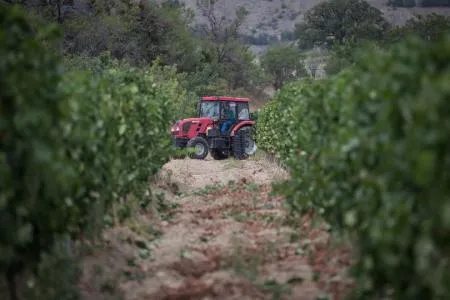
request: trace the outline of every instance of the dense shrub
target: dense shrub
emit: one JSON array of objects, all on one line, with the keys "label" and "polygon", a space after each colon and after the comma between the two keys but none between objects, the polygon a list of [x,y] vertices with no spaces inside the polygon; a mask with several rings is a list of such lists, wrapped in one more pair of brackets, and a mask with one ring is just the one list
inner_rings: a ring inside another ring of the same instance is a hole
[{"label": "dense shrub", "polygon": [[269,102],[262,108],[258,117],[258,121],[256,129],[257,131],[257,141],[260,148],[267,152],[271,154],[276,154],[281,152],[278,146],[275,142],[276,139],[278,141],[279,133],[276,128],[277,121],[282,120],[283,116],[283,113],[286,114],[285,110],[282,111],[281,102],[274,99]]},{"label": "dense shrub", "polygon": [[254,111],[250,112],[250,118],[255,121],[257,122],[258,120],[259,110]]},{"label": "dense shrub", "polygon": [[[323,211],[328,199],[324,197],[323,192],[317,181],[323,177],[327,171],[316,164],[317,159],[321,154],[330,141],[332,141],[342,121],[345,120],[347,111],[344,103],[346,95],[351,89],[351,71],[344,71],[339,76],[328,80],[318,81],[303,87],[296,100],[297,105],[292,109],[292,118],[296,121],[290,122],[288,128],[293,149],[298,149],[287,158],[287,162],[293,181],[281,186],[285,193],[293,197],[288,197],[288,202],[294,211],[303,211],[315,207]],[[328,205],[334,205],[332,199]]]},{"label": "dense shrub", "polygon": [[[61,86],[70,100],[71,114],[65,125],[68,150],[71,160],[76,162],[79,184],[73,194],[82,211],[75,218],[79,224],[96,225],[87,219],[101,223],[102,216],[108,206],[116,199],[132,192],[141,198],[151,196],[146,190],[149,177],[154,174],[167,160],[171,144],[167,130],[174,118],[175,105],[184,94],[177,94],[178,82],[161,80],[154,73],[131,68],[107,68],[101,74],[94,76],[92,74],[75,72],[67,74]],[[91,203],[96,203],[94,210]],[[81,208],[81,203],[87,204]]]},{"label": "dense shrub", "polygon": [[258,143],[261,148],[266,151],[277,156],[287,163],[290,157],[301,154],[311,153],[318,148],[310,141],[315,137],[321,139],[323,132],[317,132],[324,129],[312,127],[317,123],[311,122],[316,118],[320,118],[325,117],[324,112],[317,112],[318,107],[323,106],[323,96],[328,81],[324,80],[316,81],[303,80],[305,81],[288,84],[278,91],[273,98],[264,106],[260,110],[258,116],[257,133]]},{"label": "dense shrub", "polygon": [[41,31],[38,36],[19,10],[0,7],[0,92],[0,248],[0,271],[8,277],[11,284],[15,273],[26,267],[31,268],[35,267],[40,258],[41,251],[49,250],[55,238],[73,225],[71,219],[73,208],[69,199],[76,178],[76,174],[66,155],[61,122],[68,114],[68,104],[58,87],[61,75],[57,58],[41,46],[39,38],[50,39],[54,32]]},{"label": "dense shrub", "polygon": [[272,99],[258,111],[258,120],[256,129],[258,146],[263,150],[270,154],[272,154],[283,160],[287,158],[292,149],[292,136],[288,127],[289,123],[292,122],[292,112],[293,104],[299,104],[295,97],[300,93],[302,84],[294,83],[292,84],[288,84],[276,93],[273,99]]},{"label": "dense shrub", "polygon": [[[293,178],[283,186],[283,190],[294,209],[316,208],[335,229],[350,232],[357,237],[359,258],[353,270],[358,286],[356,295],[363,299],[388,295],[396,299],[445,299],[449,297],[450,204],[449,199],[450,135],[449,111],[450,91],[448,84],[450,77],[450,36],[431,43],[413,38],[383,52],[375,51],[361,58],[355,66],[321,84],[305,85],[290,101],[296,105],[283,117],[289,117],[287,133],[292,149],[286,158]],[[258,119],[275,118],[270,122],[275,123],[282,116],[269,110],[280,104],[271,103],[264,109]],[[276,142],[264,147],[285,155],[289,152]],[[295,150],[300,148],[307,152],[300,155]]]},{"label": "dense shrub", "polygon": [[363,58],[354,71],[351,90],[343,94],[342,118],[334,136],[326,146],[318,160],[317,187],[323,195],[327,219],[357,233],[360,258],[355,270],[362,297],[390,291],[398,299],[443,299],[450,296],[449,282],[450,278],[449,258],[450,242],[449,190],[450,138],[449,108],[450,92],[448,84],[450,77],[450,39],[447,38],[434,43],[425,43],[419,40],[410,40],[382,54],[373,54]]},{"label": "dense shrub", "polygon": [[80,264],[78,262],[79,258],[71,254],[63,243],[57,243],[50,251],[42,255],[41,261],[38,266],[37,271],[37,275],[33,278],[29,278],[21,293],[23,295],[21,299],[32,300],[38,300],[42,299],[51,300],[75,300],[82,299],[79,287],[76,284],[82,271]]},{"label": "dense shrub", "polygon": [[38,266],[44,254],[52,250],[56,242],[68,234],[74,236],[85,231],[91,225],[101,226],[105,214],[112,203],[119,198],[132,194],[141,198],[152,196],[148,188],[148,180],[168,159],[171,152],[171,143],[168,129],[186,98],[186,93],[170,71],[156,66],[148,70],[135,69],[125,66],[104,66],[93,72],[64,72],[59,59],[44,47],[41,41],[52,42],[53,36],[43,34],[51,31],[43,30],[36,33],[18,8],[0,6],[0,91],[0,226],[0,271],[9,278],[11,291],[15,290],[13,280],[16,274],[23,270],[32,270],[38,273]]}]

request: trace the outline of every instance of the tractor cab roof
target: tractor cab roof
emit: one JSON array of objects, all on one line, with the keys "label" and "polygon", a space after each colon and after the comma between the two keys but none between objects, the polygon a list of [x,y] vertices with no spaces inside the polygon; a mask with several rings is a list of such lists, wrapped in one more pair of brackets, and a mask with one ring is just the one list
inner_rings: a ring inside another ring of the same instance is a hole
[{"label": "tractor cab roof", "polygon": [[248,98],[237,97],[221,96],[204,96],[200,98],[203,101],[225,101],[244,102],[248,102],[251,100]]}]

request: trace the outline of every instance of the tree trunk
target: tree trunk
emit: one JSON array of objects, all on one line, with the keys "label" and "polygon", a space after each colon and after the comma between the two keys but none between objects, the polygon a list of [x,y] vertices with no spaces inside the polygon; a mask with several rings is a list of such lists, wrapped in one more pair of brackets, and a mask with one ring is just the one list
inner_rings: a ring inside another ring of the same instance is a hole
[{"label": "tree trunk", "polygon": [[57,19],[58,23],[62,24],[63,22],[63,20],[61,12],[61,0],[57,0],[56,2],[57,8]]}]

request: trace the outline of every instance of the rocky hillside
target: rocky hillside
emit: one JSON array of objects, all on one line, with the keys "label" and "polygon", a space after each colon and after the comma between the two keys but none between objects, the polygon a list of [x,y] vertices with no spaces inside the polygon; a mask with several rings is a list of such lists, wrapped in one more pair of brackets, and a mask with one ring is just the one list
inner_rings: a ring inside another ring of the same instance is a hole
[{"label": "rocky hillside", "polygon": [[[248,10],[249,14],[242,29],[242,33],[255,36],[266,34],[269,36],[277,36],[279,39],[283,33],[292,31],[297,23],[302,20],[303,14],[308,10],[319,3],[324,0],[218,0],[216,6],[217,12],[223,16],[233,16],[236,7],[243,6]],[[366,0],[372,5],[382,11],[390,22],[397,25],[401,25],[416,14],[428,14],[434,12],[450,15],[450,8],[394,8],[387,6],[387,0]],[[197,0],[180,0],[180,2],[184,2],[187,6],[193,8],[196,13],[196,18],[198,23],[202,23],[206,20],[202,15],[196,4]]]}]

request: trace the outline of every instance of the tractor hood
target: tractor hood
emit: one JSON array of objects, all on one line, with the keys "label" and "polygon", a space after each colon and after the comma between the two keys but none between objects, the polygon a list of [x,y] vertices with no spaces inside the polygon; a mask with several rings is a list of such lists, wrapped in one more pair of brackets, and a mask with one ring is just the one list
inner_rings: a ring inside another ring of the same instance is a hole
[{"label": "tractor hood", "polygon": [[175,136],[187,136],[191,130],[192,127],[198,128],[202,131],[206,129],[206,126],[214,124],[213,123],[213,119],[209,118],[187,118],[185,119],[179,120],[172,126],[171,130],[171,134]]}]

